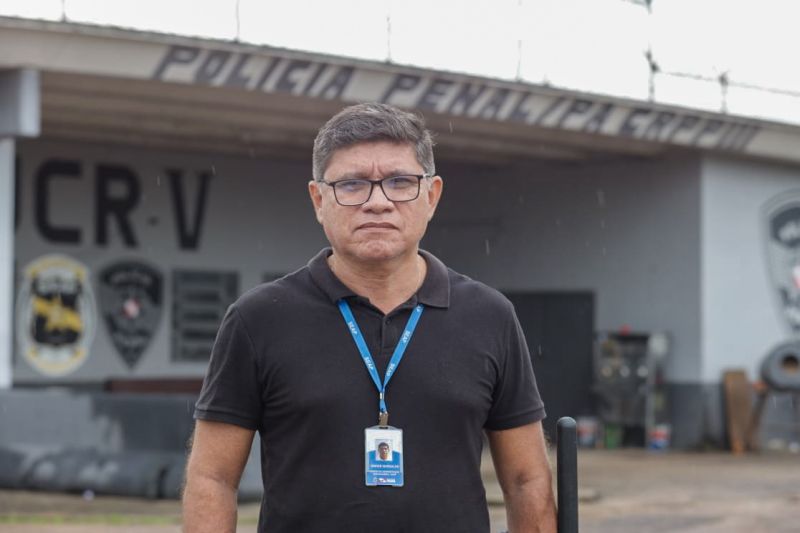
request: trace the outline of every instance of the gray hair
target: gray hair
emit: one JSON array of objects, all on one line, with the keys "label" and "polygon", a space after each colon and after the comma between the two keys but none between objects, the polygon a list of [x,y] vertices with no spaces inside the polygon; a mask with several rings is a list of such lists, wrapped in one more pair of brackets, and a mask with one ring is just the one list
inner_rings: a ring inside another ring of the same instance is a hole
[{"label": "gray hair", "polygon": [[313,154],[313,177],[315,181],[322,181],[330,159],[336,150],[364,142],[387,141],[399,143],[408,143],[414,146],[417,160],[423,168],[426,175],[433,177],[435,170],[432,133],[425,128],[424,119],[418,115],[404,111],[390,105],[379,103],[364,103],[347,107],[331,118],[319,131],[314,143]]}]

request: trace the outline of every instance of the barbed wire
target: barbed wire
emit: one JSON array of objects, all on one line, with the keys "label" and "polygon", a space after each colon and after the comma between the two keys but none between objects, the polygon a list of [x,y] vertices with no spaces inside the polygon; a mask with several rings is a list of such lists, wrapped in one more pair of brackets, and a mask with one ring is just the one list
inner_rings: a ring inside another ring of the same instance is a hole
[{"label": "barbed wire", "polygon": [[694,73],[675,71],[659,71],[660,74],[706,82],[718,82],[733,87],[755,90],[793,97],[800,98],[800,91],[796,90],[765,86],[750,83],[732,80],[729,77],[726,71],[716,77],[708,76]]},{"label": "barbed wire", "polygon": [[[709,83],[716,83],[720,84],[721,100],[720,107],[722,112],[727,112],[727,105],[728,89],[732,87],[741,89],[745,89],[791,97],[800,99],[800,90],[782,88],[763,85],[731,79],[730,71],[725,71],[716,76],[711,76],[695,73],[678,71],[662,70],[652,49],[652,44],[648,42],[644,55],[650,71],[649,84],[649,97],[651,101],[655,100],[656,86],[656,76],[660,75],[694,80]],[[648,16],[652,16],[652,7],[654,0],[618,0],[623,2],[647,8]]]}]

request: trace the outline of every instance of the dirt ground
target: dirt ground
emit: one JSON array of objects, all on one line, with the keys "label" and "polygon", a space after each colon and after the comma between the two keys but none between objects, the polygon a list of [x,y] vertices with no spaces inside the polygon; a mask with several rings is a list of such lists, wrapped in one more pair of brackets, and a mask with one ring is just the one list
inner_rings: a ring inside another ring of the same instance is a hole
[{"label": "dirt ground", "polygon": [[[579,482],[581,499],[579,517],[581,533],[784,533],[800,531],[800,454],[766,454],[737,457],[720,453],[657,453],[640,450],[621,450],[615,451],[581,450],[579,454]],[[99,496],[89,500],[77,495],[0,491],[0,533],[180,533],[180,504],[175,501],[157,501]],[[488,461],[484,471],[493,533],[505,530],[505,515],[500,492]],[[240,533],[255,533],[258,504],[242,504],[240,508]]]}]

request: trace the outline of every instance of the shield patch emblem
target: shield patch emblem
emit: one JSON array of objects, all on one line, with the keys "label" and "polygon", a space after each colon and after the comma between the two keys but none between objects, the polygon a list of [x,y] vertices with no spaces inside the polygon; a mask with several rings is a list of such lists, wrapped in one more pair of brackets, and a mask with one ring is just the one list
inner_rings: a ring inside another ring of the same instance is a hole
[{"label": "shield patch emblem", "polygon": [[793,333],[800,334],[800,191],[794,191],[775,198],[766,205],[767,258],[769,271],[777,297],[777,301],[784,319]]},{"label": "shield patch emblem", "polygon": [[17,304],[17,339],[23,356],[34,369],[47,376],[63,376],[73,372],[85,362],[89,355],[89,347],[93,339],[95,322],[95,303],[86,266],[69,257],[61,255],[47,255],[34,260],[25,267]]},{"label": "shield patch emblem", "polygon": [[163,298],[163,275],[150,265],[134,261],[123,261],[108,266],[99,274],[99,302],[109,336],[116,349],[128,367],[133,368],[138,362],[151,341],[160,321]]}]

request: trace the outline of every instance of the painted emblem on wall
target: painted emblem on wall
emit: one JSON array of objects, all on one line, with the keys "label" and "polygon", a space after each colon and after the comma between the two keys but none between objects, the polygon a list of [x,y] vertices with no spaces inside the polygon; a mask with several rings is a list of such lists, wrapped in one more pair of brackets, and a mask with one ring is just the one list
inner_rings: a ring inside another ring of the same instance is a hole
[{"label": "painted emblem on wall", "polygon": [[132,261],[123,261],[108,266],[102,270],[99,276],[99,299],[102,313],[110,338],[116,349],[128,367],[133,368],[138,362],[151,341],[160,321],[162,311],[163,291],[163,275],[154,268],[144,263]]},{"label": "painted emblem on wall", "polygon": [[766,204],[767,257],[770,274],[774,288],[777,292],[778,303],[783,316],[793,333],[800,334],[800,191],[794,191],[777,197]]},{"label": "painted emblem on wall", "polygon": [[17,339],[23,357],[35,369],[44,375],[56,377],[72,373],[85,362],[89,354],[89,346],[95,333],[96,315],[94,298],[89,280],[89,271],[84,265],[73,259],[62,255],[45,255],[31,262],[24,268],[17,304]]}]

